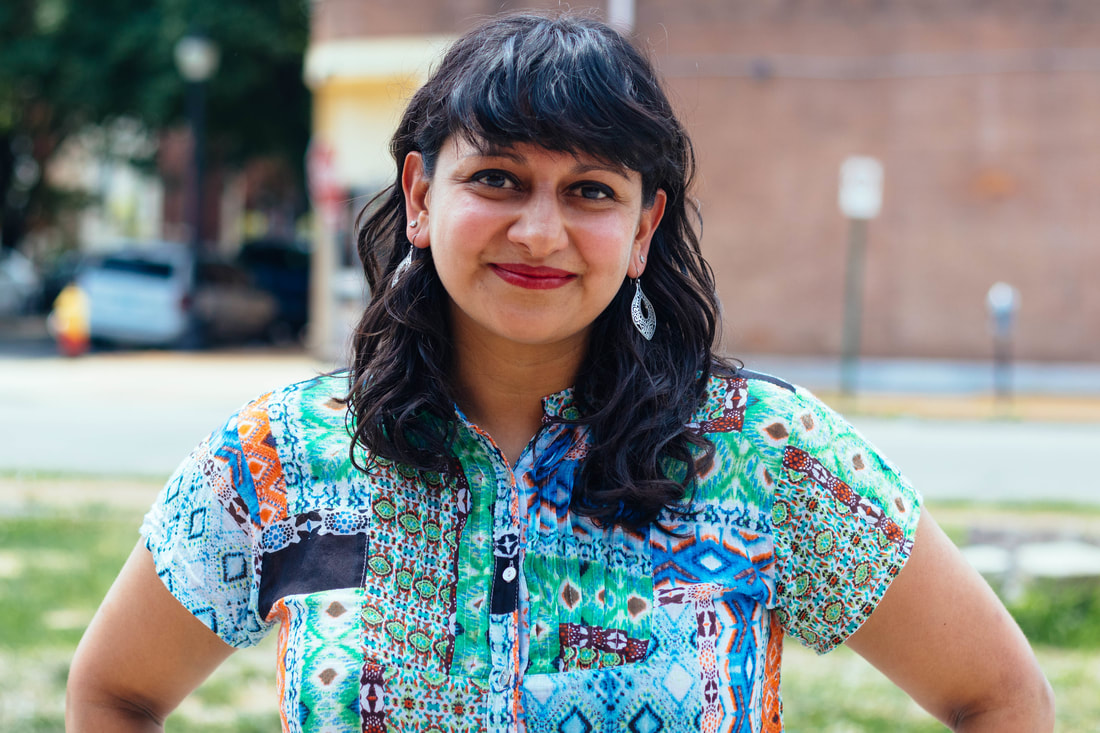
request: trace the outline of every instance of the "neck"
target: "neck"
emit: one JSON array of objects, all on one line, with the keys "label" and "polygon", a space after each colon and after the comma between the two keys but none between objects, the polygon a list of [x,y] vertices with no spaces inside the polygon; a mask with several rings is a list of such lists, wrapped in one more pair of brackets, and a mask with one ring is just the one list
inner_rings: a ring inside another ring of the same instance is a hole
[{"label": "neck", "polygon": [[512,343],[502,344],[489,342],[472,334],[455,334],[456,374],[456,392],[459,405],[471,420],[490,435],[510,462],[514,463],[539,428],[543,417],[542,397],[572,386],[584,355],[586,342],[582,338],[568,343],[532,346]]}]

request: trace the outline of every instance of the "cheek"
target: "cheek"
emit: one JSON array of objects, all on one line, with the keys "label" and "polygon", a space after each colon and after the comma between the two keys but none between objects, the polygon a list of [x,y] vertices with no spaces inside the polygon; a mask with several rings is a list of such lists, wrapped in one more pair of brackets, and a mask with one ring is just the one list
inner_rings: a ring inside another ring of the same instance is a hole
[{"label": "cheek", "polygon": [[433,246],[437,242],[449,248],[472,250],[477,248],[479,244],[494,236],[501,223],[501,217],[486,206],[467,202],[457,199],[443,210],[447,213],[432,220]]},{"label": "cheek", "polygon": [[635,229],[632,222],[614,221],[586,228],[584,258],[593,266],[597,265],[624,277],[630,263]]}]

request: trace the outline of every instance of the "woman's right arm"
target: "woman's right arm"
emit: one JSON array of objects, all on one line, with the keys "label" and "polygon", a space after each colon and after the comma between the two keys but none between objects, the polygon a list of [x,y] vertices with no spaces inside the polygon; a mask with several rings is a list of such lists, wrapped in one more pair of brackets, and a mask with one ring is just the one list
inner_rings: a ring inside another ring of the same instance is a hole
[{"label": "woman's right arm", "polygon": [[141,542],[135,547],[82,638],[72,662],[67,685],[66,728],[70,733],[85,731],[160,731],[168,714],[234,651],[172,596],[157,575],[151,554]]}]

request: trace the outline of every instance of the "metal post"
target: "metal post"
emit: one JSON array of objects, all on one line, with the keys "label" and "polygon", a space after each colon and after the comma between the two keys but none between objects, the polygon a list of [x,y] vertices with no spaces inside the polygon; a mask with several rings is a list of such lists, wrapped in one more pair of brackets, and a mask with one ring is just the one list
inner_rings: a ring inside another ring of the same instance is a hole
[{"label": "metal post", "polygon": [[866,219],[854,218],[849,220],[850,224],[846,269],[845,292],[845,308],[842,342],[841,387],[842,394],[849,396],[855,393],[858,379],[858,361],[860,349],[862,321],[862,292],[863,286],[866,236]]},{"label": "metal post", "polygon": [[1002,404],[1011,401],[1013,392],[1011,363],[1012,359],[1011,338],[1009,334],[998,334],[994,338],[994,388],[996,397]]},{"label": "metal post", "polygon": [[994,393],[999,403],[1006,404],[1011,400],[1013,391],[1012,378],[1013,338],[1015,317],[1020,304],[1020,296],[1016,288],[1006,282],[997,282],[988,290],[986,302],[990,317],[993,340],[994,360],[993,369]]},{"label": "metal post", "polygon": [[192,133],[193,149],[191,199],[188,212],[191,225],[191,246],[196,254],[202,251],[203,243],[202,235],[205,151],[206,144],[205,115],[206,83],[216,71],[219,63],[219,53],[217,45],[194,28],[177,42],[173,51],[177,67],[186,84],[186,106]]},{"label": "metal post", "polygon": [[193,140],[192,188],[189,212],[191,231],[190,244],[196,254],[202,253],[203,239],[202,234],[205,161],[205,81],[189,81],[187,85],[187,105]]}]

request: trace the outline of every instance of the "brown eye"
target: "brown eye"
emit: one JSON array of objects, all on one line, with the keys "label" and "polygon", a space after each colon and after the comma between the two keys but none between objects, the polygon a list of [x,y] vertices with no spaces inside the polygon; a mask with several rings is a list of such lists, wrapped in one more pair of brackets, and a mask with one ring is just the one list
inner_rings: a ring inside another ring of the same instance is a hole
[{"label": "brown eye", "polygon": [[504,172],[497,170],[489,170],[476,173],[471,179],[475,181],[494,188],[515,188],[516,186],[514,179]]},{"label": "brown eye", "polygon": [[593,200],[609,199],[614,197],[613,191],[608,187],[602,184],[592,183],[584,183],[577,186],[576,190],[582,198]]}]

